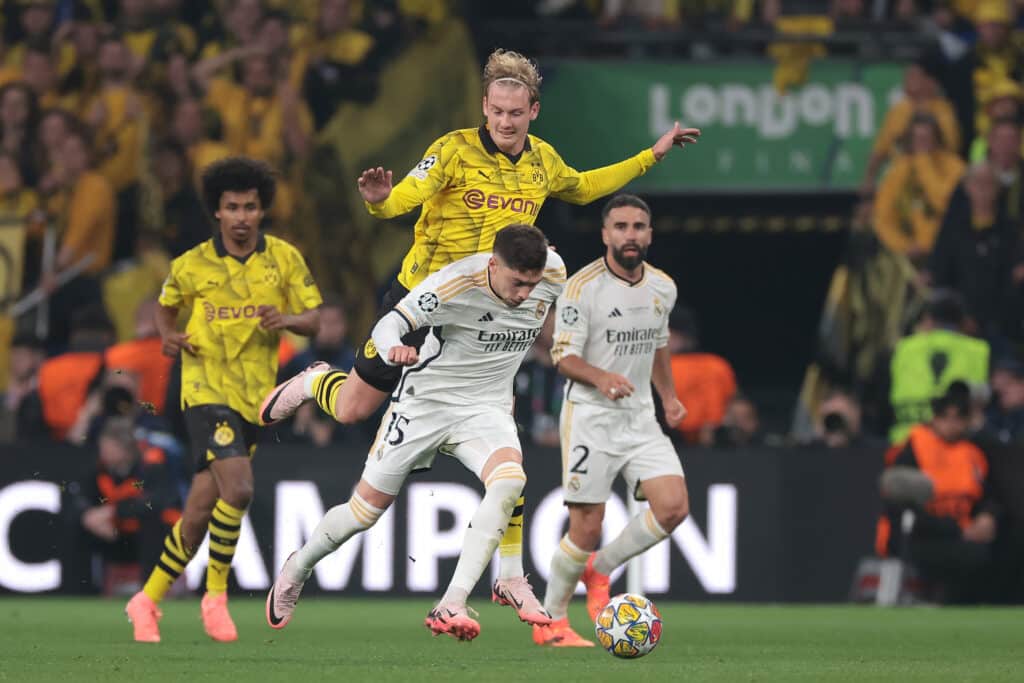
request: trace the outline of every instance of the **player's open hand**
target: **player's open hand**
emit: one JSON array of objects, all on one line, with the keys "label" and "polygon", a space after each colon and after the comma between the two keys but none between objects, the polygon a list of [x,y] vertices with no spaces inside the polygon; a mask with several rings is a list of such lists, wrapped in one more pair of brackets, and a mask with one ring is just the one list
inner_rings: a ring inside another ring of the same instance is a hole
[{"label": "player's open hand", "polygon": [[381,167],[376,167],[378,168],[365,170],[358,179],[358,188],[361,195],[365,201],[371,204],[376,204],[388,198],[392,189],[392,171],[388,170],[386,171]]},{"label": "player's open hand", "polygon": [[171,357],[176,357],[183,350],[193,354],[197,353],[196,348],[188,341],[191,335],[174,331],[167,334],[162,341],[162,351],[164,355]]},{"label": "player's open hand", "polygon": [[395,346],[390,349],[388,353],[388,359],[390,363],[394,365],[405,366],[413,365],[418,362],[418,353],[415,347],[409,346]]},{"label": "player's open hand", "polygon": [[290,323],[289,317],[279,311],[275,306],[269,305],[262,305],[257,308],[257,314],[260,318],[260,327],[269,330],[278,330],[285,329]]},{"label": "player's open hand", "polygon": [[652,148],[655,158],[659,161],[670,151],[673,146],[684,148],[686,144],[696,144],[701,134],[700,130],[696,128],[682,128],[679,122],[675,122],[673,128],[656,141]]},{"label": "player's open hand", "polygon": [[673,397],[667,401],[663,402],[664,413],[666,422],[669,427],[674,428],[678,426],[682,420],[686,417],[687,411],[685,407],[678,399]]},{"label": "player's open hand", "polygon": [[612,400],[618,400],[630,396],[636,389],[627,378],[621,375],[614,373],[604,373],[595,386],[603,395]]}]

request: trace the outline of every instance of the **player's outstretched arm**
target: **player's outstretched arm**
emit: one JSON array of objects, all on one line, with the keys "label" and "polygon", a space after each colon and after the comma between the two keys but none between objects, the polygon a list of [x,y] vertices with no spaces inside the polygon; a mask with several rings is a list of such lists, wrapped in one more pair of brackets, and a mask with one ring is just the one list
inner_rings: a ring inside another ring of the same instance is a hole
[{"label": "player's outstretched arm", "polygon": [[660,137],[651,148],[646,149],[632,157],[611,165],[583,172],[567,166],[557,155],[552,166],[551,190],[554,197],[576,204],[585,204],[617,191],[634,179],[644,174],[667,154],[674,146],[683,147],[687,144],[695,144],[700,136],[700,129],[681,127],[677,121],[673,128]]}]

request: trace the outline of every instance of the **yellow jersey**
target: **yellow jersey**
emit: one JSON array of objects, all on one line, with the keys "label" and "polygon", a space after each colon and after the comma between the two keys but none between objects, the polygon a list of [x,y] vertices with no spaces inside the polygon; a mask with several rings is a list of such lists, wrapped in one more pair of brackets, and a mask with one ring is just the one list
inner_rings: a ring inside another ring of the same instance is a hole
[{"label": "yellow jersey", "polygon": [[584,204],[613,192],[644,173],[657,162],[650,148],[619,163],[582,173],[566,165],[551,145],[532,135],[527,137],[524,149],[519,155],[511,156],[500,151],[485,126],[450,132],[433,143],[422,159],[382,202],[366,205],[369,212],[378,218],[389,218],[406,213],[422,204],[422,213],[415,226],[413,245],[403,260],[398,280],[409,291],[431,274],[462,258],[492,249],[495,232],[512,223],[533,224],[545,200],[550,196],[577,204]]},{"label": "yellow jersey", "polygon": [[256,251],[243,261],[229,254],[219,234],[174,259],[158,301],[163,307],[192,308],[185,330],[196,353],[182,352],[182,408],[210,403],[226,405],[240,413],[245,420],[258,425],[258,408],[264,396],[275,386],[280,332],[260,328],[259,306],[272,305],[284,313],[298,314],[322,304],[321,295],[303,258],[295,247],[279,238],[261,235]]}]

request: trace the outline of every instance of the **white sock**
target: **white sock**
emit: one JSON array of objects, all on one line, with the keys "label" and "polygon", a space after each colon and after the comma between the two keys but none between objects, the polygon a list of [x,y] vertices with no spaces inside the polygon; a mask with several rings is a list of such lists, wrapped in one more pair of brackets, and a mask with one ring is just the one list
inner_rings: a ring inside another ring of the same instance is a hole
[{"label": "white sock", "polygon": [[291,579],[304,581],[310,574],[314,566],[324,557],[333,552],[352,536],[371,527],[384,512],[368,503],[354,492],[349,501],[331,508],[316,527],[311,537],[295,555],[294,569],[302,574]]},{"label": "white sock", "polygon": [[652,511],[648,510],[633,517],[619,535],[596,553],[593,568],[601,574],[608,575],[615,569],[633,557],[640,554],[668,536],[656,520]]},{"label": "white sock", "polygon": [[566,618],[569,603],[587,563],[589,552],[581,549],[572,542],[567,533],[561,540],[553,555],[551,563],[551,569],[544,600],[544,606],[554,620]]},{"label": "white sock", "polygon": [[329,371],[319,371],[310,373],[303,379],[303,391],[305,396],[312,398],[313,396],[313,385],[316,379],[326,374]]},{"label": "white sock", "polygon": [[510,556],[502,555],[499,556],[499,579],[507,579],[524,576],[525,572],[523,567],[522,554]]},{"label": "white sock", "polygon": [[439,604],[464,604],[467,597],[489,564],[507,525],[516,502],[527,480],[521,464],[509,462],[497,466],[485,483],[486,493],[471,521],[465,535],[463,546],[451,583]]}]

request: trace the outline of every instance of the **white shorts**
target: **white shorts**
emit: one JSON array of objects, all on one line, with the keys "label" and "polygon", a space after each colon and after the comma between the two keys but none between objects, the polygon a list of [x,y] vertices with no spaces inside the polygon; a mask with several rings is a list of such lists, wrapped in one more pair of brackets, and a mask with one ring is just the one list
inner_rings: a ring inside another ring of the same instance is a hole
[{"label": "white shorts", "polygon": [[684,476],[680,460],[670,440],[663,432],[652,411],[638,411],[626,409],[613,409],[568,401],[563,404],[561,415],[561,435],[563,470],[563,488],[566,503],[600,504],[609,500],[616,477],[621,473],[634,497],[641,500],[639,484],[645,480],[668,475]]},{"label": "white shorts", "polygon": [[512,448],[522,453],[517,427],[512,414],[498,407],[484,406],[454,406],[437,402],[412,400],[393,403],[384,416],[364,467],[362,478],[374,488],[386,494],[397,495],[410,472],[430,470],[437,452],[454,457],[479,478],[490,455],[501,448]]}]

